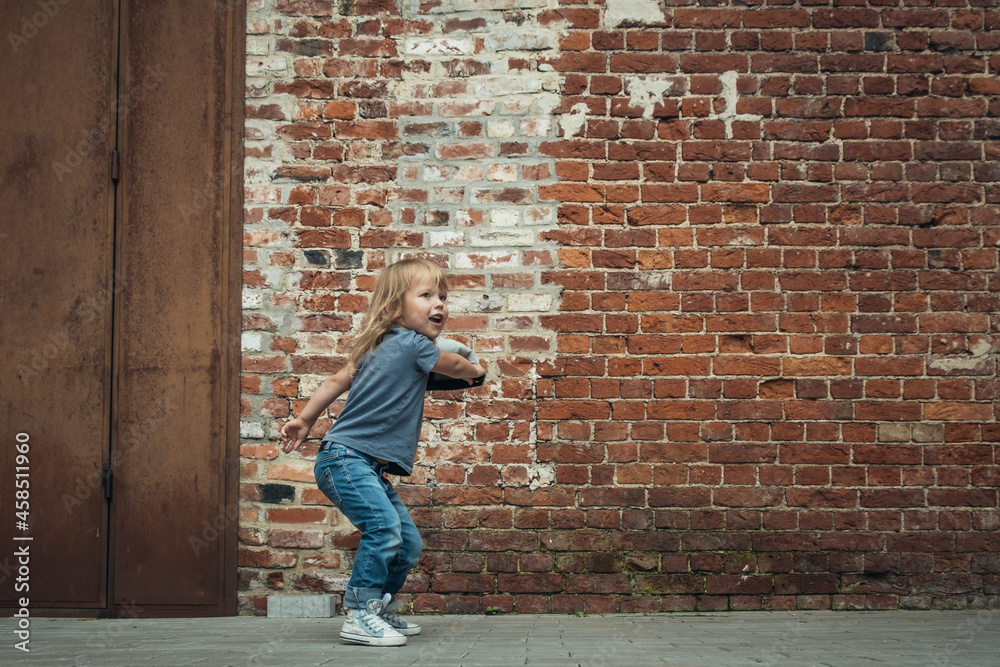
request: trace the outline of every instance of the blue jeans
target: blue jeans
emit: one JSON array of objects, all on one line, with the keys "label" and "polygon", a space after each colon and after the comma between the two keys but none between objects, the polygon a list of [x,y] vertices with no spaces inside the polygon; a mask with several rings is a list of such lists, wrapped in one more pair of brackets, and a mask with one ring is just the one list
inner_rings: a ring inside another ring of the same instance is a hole
[{"label": "blue jeans", "polygon": [[324,442],[314,466],[315,477],[319,488],[361,533],[361,538],[348,584],[345,591],[344,605],[351,609],[361,609],[369,599],[382,598],[386,592],[394,596],[402,588],[409,570],[418,563],[422,549],[422,539],[407,510],[389,481],[382,476],[386,465],[359,451],[334,443]]}]

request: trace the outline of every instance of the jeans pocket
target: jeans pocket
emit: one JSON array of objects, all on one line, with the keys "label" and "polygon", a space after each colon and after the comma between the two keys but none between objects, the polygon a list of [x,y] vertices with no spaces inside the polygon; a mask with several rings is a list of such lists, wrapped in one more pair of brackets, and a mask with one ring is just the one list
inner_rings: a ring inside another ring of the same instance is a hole
[{"label": "jeans pocket", "polygon": [[343,504],[342,500],[336,488],[330,466],[340,464],[335,460],[322,466],[316,478],[318,488],[340,509]]}]

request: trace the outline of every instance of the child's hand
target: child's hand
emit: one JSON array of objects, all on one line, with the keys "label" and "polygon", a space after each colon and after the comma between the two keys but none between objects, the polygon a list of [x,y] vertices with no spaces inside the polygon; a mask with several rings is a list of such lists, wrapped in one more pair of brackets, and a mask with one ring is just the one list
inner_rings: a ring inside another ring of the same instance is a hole
[{"label": "child's hand", "polygon": [[486,369],[485,361],[479,361],[478,363],[474,363],[473,366],[482,369],[482,373],[477,373],[473,379],[468,379],[467,381],[470,385],[474,385],[474,379],[480,377],[484,376],[487,372],[487,367]]},{"label": "child's hand", "polygon": [[286,453],[291,452],[299,448],[308,436],[311,426],[297,417],[283,425],[280,430],[280,434],[283,444],[282,450]]}]

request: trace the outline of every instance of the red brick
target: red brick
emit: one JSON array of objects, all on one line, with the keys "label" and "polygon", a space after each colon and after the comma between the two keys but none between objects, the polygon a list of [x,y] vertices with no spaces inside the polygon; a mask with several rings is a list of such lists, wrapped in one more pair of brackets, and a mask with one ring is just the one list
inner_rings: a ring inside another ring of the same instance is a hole
[{"label": "red brick", "polygon": [[[476,55],[443,63],[444,77],[435,79],[422,59],[396,56],[397,41],[409,35],[481,31],[488,20],[437,17],[429,4],[416,22],[377,0],[333,20],[330,2],[281,1],[276,16],[290,15],[279,52],[296,54],[292,70],[275,76],[271,93],[253,83],[247,104],[248,157],[274,165],[256,175],[275,182],[247,186],[243,288],[264,300],[243,328],[262,339],[241,361],[241,417],[272,431],[307,402],[295,378],[334,373],[368,301],[375,274],[398,256],[425,256],[455,267],[457,258],[475,267],[453,277],[452,289],[471,305],[448,323],[488,358],[499,377],[464,394],[430,395],[416,473],[397,485],[422,529],[428,552],[406,590],[419,610],[479,613],[488,606],[521,612],[899,607],[897,592],[852,593],[862,573],[885,573],[919,596],[921,605],[948,605],[948,595],[971,599],[996,589],[996,384],[994,355],[982,352],[996,326],[998,12],[837,2],[838,6],[670,7],[667,26],[621,30],[600,27],[600,10],[571,4],[542,12],[542,26],[567,23],[560,54],[508,57],[511,74],[548,63],[561,75],[557,115],[585,105],[584,136],[534,142],[533,119],[515,125],[514,137],[498,139],[490,134],[507,109],[491,99],[470,99],[490,64]],[[298,557],[321,535],[338,551],[356,548],[359,534],[319,527],[343,521],[308,478],[307,467],[282,461],[274,442],[251,440],[242,443],[242,568],[263,582],[261,569],[303,568],[289,583],[304,588],[326,589],[309,570],[341,568],[339,560]],[[522,232],[535,229],[544,247],[478,248],[480,228],[495,207],[523,207]],[[649,110],[628,97],[627,76],[662,75],[678,79],[671,92]],[[559,295],[548,313],[509,313],[490,304],[510,291]],[[489,185],[489,160],[516,161],[518,181]],[[437,222],[465,236],[460,245],[428,246]],[[420,75],[409,99],[389,100],[409,65]],[[736,109],[722,97],[721,73],[739,71]],[[258,479],[287,478],[278,498]],[[448,170],[447,181],[424,179],[430,167]],[[254,22],[255,35],[287,22]],[[312,433],[319,438],[332,419],[324,415]]]},{"label": "red brick", "polygon": [[724,73],[730,71],[746,72],[748,68],[748,60],[746,56],[739,55],[691,54],[683,54],[680,59],[681,71],[695,73]]},{"label": "red brick", "polygon": [[767,507],[781,505],[783,494],[780,488],[756,487],[728,487],[713,490],[713,500],[715,505],[726,507]]},{"label": "red brick", "polygon": [[[673,72],[677,67],[677,57],[670,54],[639,53],[615,54],[611,56],[607,72],[631,72],[640,73]],[[603,66],[601,69],[596,71],[603,71]]]},{"label": "red brick", "polygon": [[702,201],[716,201],[738,203],[763,203],[769,201],[771,194],[771,186],[763,184],[706,184],[701,187]]},{"label": "red brick", "polygon": [[458,574],[436,573],[431,576],[431,590],[436,593],[449,593],[453,592],[472,593],[489,593],[495,591],[497,582],[494,575],[480,574]]},{"label": "red brick", "polygon": [[752,28],[767,28],[765,29],[796,27],[808,27],[810,23],[809,11],[802,9],[796,10],[753,10],[743,12],[743,23],[745,27]]}]

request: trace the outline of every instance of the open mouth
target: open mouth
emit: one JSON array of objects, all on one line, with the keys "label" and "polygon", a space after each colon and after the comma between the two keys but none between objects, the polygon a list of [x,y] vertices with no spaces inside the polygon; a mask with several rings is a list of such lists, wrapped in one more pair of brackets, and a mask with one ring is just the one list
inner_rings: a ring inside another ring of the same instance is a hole
[{"label": "open mouth", "polygon": [[436,324],[442,324],[444,320],[443,316],[441,315],[434,315],[429,318],[429,319]]}]

